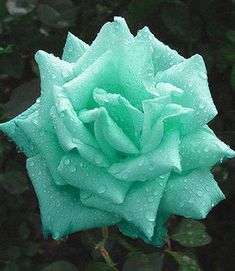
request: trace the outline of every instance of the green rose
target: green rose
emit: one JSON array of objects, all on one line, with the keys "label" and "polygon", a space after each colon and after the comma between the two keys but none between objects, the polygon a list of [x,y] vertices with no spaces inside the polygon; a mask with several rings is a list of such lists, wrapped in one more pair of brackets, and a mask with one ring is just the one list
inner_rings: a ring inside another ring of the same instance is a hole
[{"label": "green rose", "polygon": [[40,69],[41,83],[41,96],[32,107],[15,118],[1,125],[0,129],[13,139],[27,157],[27,168],[39,200],[44,235],[52,234],[54,239],[59,239],[68,234],[82,230],[116,224],[124,234],[133,237],[139,237],[157,246],[163,245],[166,232],[166,223],[171,213],[197,219],[205,218],[210,209],[225,197],[214,180],[210,170],[216,163],[235,156],[235,152],[217,138],[206,124],[215,117],[217,112],[209,91],[205,65],[201,56],[195,55],[186,59],[156,39],[146,26],[134,37],[130,32],[123,18],[115,18],[114,22],[105,24],[90,47],[69,32],[62,59],[42,51],[37,52],[35,57]]}]

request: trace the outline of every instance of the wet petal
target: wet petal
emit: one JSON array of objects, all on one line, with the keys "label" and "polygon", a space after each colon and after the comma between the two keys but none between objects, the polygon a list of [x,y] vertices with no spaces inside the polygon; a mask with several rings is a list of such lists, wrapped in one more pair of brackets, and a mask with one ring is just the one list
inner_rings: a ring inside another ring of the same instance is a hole
[{"label": "wet petal", "polygon": [[16,124],[27,136],[31,142],[35,145],[37,149],[39,154],[46,160],[47,164],[54,181],[59,185],[63,185],[67,182],[61,178],[57,171],[57,168],[61,159],[64,154],[63,150],[60,148],[59,144],[55,135],[39,128],[38,123],[38,112],[34,112],[34,113],[24,119],[16,120]]},{"label": "wet petal", "polygon": [[201,167],[206,167],[210,168],[216,164],[223,161],[225,159],[231,158],[235,157],[235,152],[229,148],[226,144],[221,141],[212,133],[204,129],[202,129],[194,133],[185,135],[182,139],[180,145],[180,150],[182,166],[183,171]]},{"label": "wet petal", "polygon": [[111,214],[94,208],[90,208],[82,204],[80,200],[79,190],[73,187],[67,186],[59,186],[55,185],[55,181],[53,181],[47,167],[47,162],[38,155],[27,160],[27,168],[38,198],[44,235],[52,234],[52,237],[57,240],[69,234],[82,230],[86,230],[92,228],[107,226],[115,224],[121,219],[113,216]]},{"label": "wet petal", "polygon": [[66,61],[70,63],[77,62],[78,60],[85,52],[89,47],[87,44],[72,34],[73,33],[68,32],[67,38],[66,41],[63,52],[62,60]]},{"label": "wet petal", "polygon": [[143,118],[143,113],[129,103],[130,102],[119,94],[115,94],[106,92],[105,90],[96,88],[93,93],[94,100],[101,106],[105,107],[107,111],[110,116],[118,125],[130,139],[132,139],[135,144],[139,145],[139,139],[142,128]]},{"label": "wet petal", "polygon": [[190,120],[189,123],[182,124],[182,130],[186,133],[193,131],[199,127],[207,124],[210,120],[214,118],[217,113],[216,109],[212,100],[208,85],[206,72],[206,68],[202,57],[198,55],[195,55],[190,58],[186,60],[179,64],[175,65],[168,69],[156,75],[156,83],[169,83],[183,90],[185,92],[179,97],[175,97],[174,102],[183,106],[193,109],[195,113],[193,120]]},{"label": "wet petal", "polygon": [[113,164],[108,170],[113,176],[121,180],[132,181],[137,181],[135,180],[143,181],[154,178],[161,175],[165,174],[173,170],[180,171],[181,169],[179,151],[179,132],[176,130],[168,132],[168,133],[158,148],[151,152],[143,154],[136,158],[128,158],[119,163]]},{"label": "wet petal", "polygon": [[182,175],[172,174],[169,179],[167,185],[161,204],[163,209],[165,213],[181,215],[189,218],[200,219],[205,218],[209,211],[219,202],[225,198],[209,170],[210,169],[199,168],[201,169],[196,169]]},{"label": "wet petal", "polygon": [[36,103],[33,105],[28,109],[27,110],[16,117],[12,119],[7,122],[3,123],[0,124],[0,130],[3,132],[15,142],[20,151],[24,152],[27,157],[30,157],[35,155],[38,153],[37,149],[30,139],[18,125],[16,124],[17,120],[22,120],[26,118],[38,110],[38,104]]},{"label": "wet petal", "polygon": [[101,199],[98,195],[91,194],[81,191],[81,199],[84,204],[91,207],[95,207],[102,210],[111,212],[119,215],[126,220],[132,223],[150,239],[153,236],[156,218],[158,209],[169,175],[166,175],[154,180],[150,180],[145,182],[137,182],[133,185],[131,189],[127,194],[123,203],[119,204],[114,204],[109,201]]},{"label": "wet petal", "polygon": [[72,153],[66,155],[62,158],[59,166],[58,171],[61,176],[68,181],[68,183],[80,189],[88,191],[97,194],[101,197],[115,203],[119,203],[123,202],[126,194],[132,184],[131,183],[123,182],[115,178],[111,175],[104,169],[100,167],[95,166],[85,160],[76,153]]},{"label": "wet petal", "polygon": [[73,72],[71,64],[61,60],[59,58],[40,50],[35,55],[35,59],[38,64],[39,69],[40,73],[41,83],[41,97],[39,113],[39,125],[44,128],[51,131],[52,129],[52,125],[50,122],[50,114],[49,116],[50,109],[53,104],[52,91],[53,86],[62,86],[64,83],[73,78]]}]

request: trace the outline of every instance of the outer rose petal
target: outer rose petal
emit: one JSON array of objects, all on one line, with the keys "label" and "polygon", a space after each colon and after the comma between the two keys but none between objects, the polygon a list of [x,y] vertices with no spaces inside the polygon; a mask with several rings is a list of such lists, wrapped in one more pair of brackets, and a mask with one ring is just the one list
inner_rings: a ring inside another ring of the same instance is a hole
[{"label": "outer rose petal", "polygon": [[64,83],[73,78],[73,71],[72,66],[70,63],[60,60],[59,58],[40,50],[35,54],[35,59],[38,64],[40,73],[41,83],[41,98],[39,110],[39,122],[40,126],[47,130],[52,131],[52,126],[49,119],[50,117],[49,113],[50,109],[53,104],[52,91],[51,91],[54,86],[62,86]]},{"label": "outer rose petal", "polygon": [[104,169],[93,165],[81,157],[75,152],[73,152],[63,157],[58,168],[59,174],[70,184],[76,187],[99,195],[103,198],[115,203],[121,203],[124,201],[126,193],[131,187],[132,183],[123,182],[115,178]]},{"label": "outer rose petal", "polygon": [[106,212],[85,206],[81,203],[78,189],[68,186],[59,186],[55,185],[55,181],[53,181],[46,165],[46,161],[38,155],[27,160],[27,168],[38,198],[40,207],[42,224],[44,233],[46,236],[51,233],[53,234],[53,238],[57,240],[71,233],[92,228],[106,226],[115,224],[121,219],[113,216],[111,214]]},{"label": "outer rose petal", "polygon": [[193,131],[199,127],[207,124],[210,120],[214,118],[217,113],[217,111],[212,100],[207,80],[206,69],[204,62],[201,56],[195,55],[190,58],[156,75],[156,83],[164,82],[169,83],[183,90],[183,94],[179,97],[174,97],[174,102],[186,107],[193,109],[195,111],[195,115],[193,120],[189,119],[188,123],[182,124],[182,129],[186,133]]},{"label": "outer rose petal", "polygon": [[161,203],[161,209],[164,213],[181,215],[188,218],[200,219],[205,218],[208,213],[212,207],[225,198],[209,170],[210,169],[200,168],[201,169],[196,169],[186,173],[183,175],[172,174],[169,179],[167,185],[164,196]]},{"label": "outer rose petal", "polygon": [[67,38],[66,41],[63,52],[62,59],[63,60],[67,62],[72,63],[77,62],[78,60],[85,52],[89,47],[89,45],[84,42],[72,34],[73,33],[68,32]]},{"label": "outer rose petal", "polygon": [[196,168],[205,167],[211,168],[216,164],[227,158],[232,158],[235,156],[235,152],[232,150],[224,143],[217,138],[209,128],[203,128],[194,133],[185,135],[182,139],[180,145],[180,150],[182,167],[182,171],[184,171]]},{"label": "outer rose petal", "polygon": [[27,136],[31,142],[35,145],[37,149],[39,154],[46,160],[47,164],[54,181],[59,185],[66,184],[66,181],[62,179],[57,170],[60,160],[64,154],[63,150],[60,148],[59,143],[55,135],[46,131],[40,129],[38,125],[38,113],[37,111],[32,114],[27,117],[27,118],[16,120],[17,125]]},{"label": "outer rose petal", "polygon": [[169,176],[170,174],[151,180],[144,182],[137,182],[132,186],[130,190],[127,194],[123,203],[119,204],[114,204],[109,201],[102,200],[98,195],[90,194],[85,192],[81,192],[81,199],[84,204],[88,206],[97,208],[105,211],[109,211],[117,214],[132,224],[133,224],[140,230],[150,239],[153,235],[154,231],[155,223],[159,205],[164,192],[165,187]]},{"label": "outer rose petal", "polygon": [[28,157],[34,156],[38,153],[37,149],[25,132],[16,124],[18,120],[19,121],[22,120],[33,114],[38,110],[38,104],[36,103],[33,105],[28,109],[27,110],[16,117],[7,122],[3,123],[0,124],[0,130],[6,134],[8,136],[16,143],[20,150],[21,151]]}]

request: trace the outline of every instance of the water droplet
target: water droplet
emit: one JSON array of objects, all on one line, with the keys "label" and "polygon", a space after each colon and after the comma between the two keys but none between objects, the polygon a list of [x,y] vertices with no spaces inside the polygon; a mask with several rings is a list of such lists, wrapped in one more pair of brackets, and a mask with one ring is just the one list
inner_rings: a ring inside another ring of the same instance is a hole
[{"label": "water droplet", "polygon": [[35,164],[32,160],[29,164],[29,166],[33,167]]},{"label": "water droplet", "polygon": [[155,221],[155,216],[153,212],[151,211],[146,211],[145,216],[148,221],[151,222]]},{"label": "water droplet", "polygon": [[96,164],[100,164],[102,161],[102,157],[100,155],[96,155],[94,159]]},{"label": "water droplet", "polygon": [[127,172],[124,172],[122,175],[122,179],[127,179],[129,175]]},{"label": "water droplet", "polygon": [[106,185],[101,185],[98,189],[98,193],[101,194],[105,192],[107,188],[106,189]]},{"label": "water droplet", "polygon": [[199,104],[199,109],[203,109],[205,106],[205,104]]},{"label": "water droplet", "polygon": [[206,80],[207,78],[207,74],[203,72],[199,72],[198,74],[202,79]]},{"label": "water droplet", "polygon": [[141,159],[138,164],[139,166],[143,166],[144,164],[144,160]]},{"label": "water droplet", "polygon": [[39,133],[40,136],[43,136],[45,133],[42,129]]},{"label": "water droplet", "polygon": [[64,161],[64,165],[69,165],[70,164],[70,160],[67,158],[65,158]]},{"label": "water droplet", "polygon": [[63,77],[67,78],[68,76],[69,78],[69,74],[68,71],[64,70],[62,73]]},{"label": "water droplet", "polygon": [[148,197],[148,200],[151,204],[154,200],[154,197],[153,196],[149,196],[151,197]]},{"label": "water droplet", "polygon": [[203,194],[202,191],[197,191],[197,193],[196,194],[200,197],[202,197]]},{"label": "water droplet", "polygon": [[56,75],[52,75],[52,79],[56,79]]},{"label": "water droplet", "polygon": [[73,165],[71,165],[69,169],[70,172],[73,173],[76,171],[76,167]]}]

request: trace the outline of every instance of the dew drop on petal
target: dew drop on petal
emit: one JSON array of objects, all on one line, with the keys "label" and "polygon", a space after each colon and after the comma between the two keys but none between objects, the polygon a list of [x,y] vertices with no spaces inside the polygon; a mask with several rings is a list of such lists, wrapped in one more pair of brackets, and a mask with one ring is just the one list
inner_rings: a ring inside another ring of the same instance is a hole
[{"label": "dew drop on petal", "polygon": [[153,212],[151,211],[146,211],[145,214],[145,218],[150,222],[151,222],[155,221],[155,216]]},{"label": "dew drop on petal", "polygon": [[106,189],[106,185],[101,185],[98,189],[98,193],[101,194],[105,192],[107,188]]},{"label": "dew drop on petal", "polygon": [[69,170],[72,174],[73,173],[76,171],[76,167],[73,165],[72,164],[69,168]]}]

